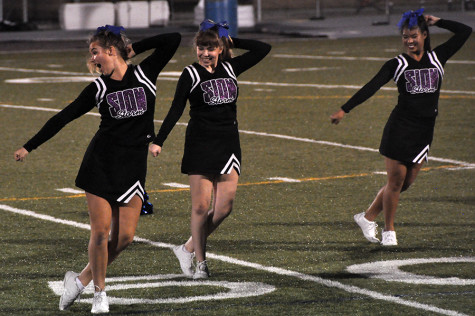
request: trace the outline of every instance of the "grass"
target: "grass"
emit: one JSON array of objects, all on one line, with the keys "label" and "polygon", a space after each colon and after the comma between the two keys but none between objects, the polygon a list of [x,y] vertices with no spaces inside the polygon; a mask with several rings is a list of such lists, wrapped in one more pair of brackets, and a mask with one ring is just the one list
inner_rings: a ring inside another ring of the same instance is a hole
[{"label": "grass", "polygon": [[[376,152],[302,141],[308,139],[377,149],[387,117],[397,101],[396,91],[383,90],[345,117],[339,126],[331,126],[328,117],[357,90],[343,87],[327,88],[241,84],[238,110],[240,130],[292,136],[290,140],[241,132],[243,166],[234,212],[209,239],[208,248],[212,282],[260,282],[276,287],[272,293],[252,297],[160,304],[111,305],[111,313],[119,315],[375,315],[379,314],[406,315],[434,314],[427,306],[469,315],[475,310],[473,285],[420,285],[380,280],[346,272],[346,266],[384,260],[406,260],[418,258],[473,257],[475,225],[474,169],[451,169],[475,162],[473,73],[475,41],[472,37],[453,59],[471,61],[465,64],[447,64],[443,90],[464,91],[468,93],[442,93],[431,156],[460,162],[430,161],[410,190],[402,195],[396,220],[399,246],[389,249],[367,243],[352,220],[353,213],[365,210],[386,178],[374,171],[384,171],[383,158]],[[99,117],[85,116],[71,123],[52,139],[30,154],[25,163],[14,163],[13,152],[37,132],[53,112],[4,107],[8,105],[61,109],[78,95],[87,83],[9,83],[5,81],[19,78],[73,76],[66,74],[19,72],[17,68],[86,73],[83,51],[76,52],[28,53],[11,54],[0,60],[0,66],[13,69],[0,71],[0,128],[2,132],[0,159],[0,204],[82,224],[88,224],[87,209],[84,196],[61,193],[57,188],[72,188],[84,152],[99,123]],[[80,271],[86,263],[89,233],[86,229],[10,212],[2,208],[0,214],[1,263],[0,315],[53,315],[58,313],[58,298],[48,286],[49,281],[60,281],[67,270]],[[136,235],[150,242],[134,242],[108,270],[108,277],[179,274],[180,270],[172,252],[165,246],[180,244],[189,236],[190,201],[189,191],[170,188],[164,182],[187,183],[187,177],[179,172],[185,127],[176,125],[157,160],[150,157],[147,187],[156,214],[141,218]],[[277,54],[392,58],[400,48],[398,37],[374,39],[308,40],[274,43],[270,56],[239,78],[241,82],[303,83],[362,86],[379,70],[384,62],[288,58],[278,58]],[[110,291],[109,296],[140,299],[183,298],[227,292],[221,286],[202,285],[193,287],[178,286]],[[405,265],[401,270],[424,275],[469,279],[474,277],[474,262]],[[156,119],[161,120],[166,115],[177,81],[159,80]],[[180,71],[193,60],[188,47],[181,47],[165,71]],[[412,302],[410,306],[349,291],[353,287]],[[88,314],[90,304],[79,303],[71,307],[72,314]],[[282,69],[328,67],[318,71],[286,72]],[[274,176],[302,180],[291,183],[268,179]],[[448,36],[433,35],[433,47]],[[180,122],[188,121],[187,109]],[[151,242],[164,243],[157,248]]]}]

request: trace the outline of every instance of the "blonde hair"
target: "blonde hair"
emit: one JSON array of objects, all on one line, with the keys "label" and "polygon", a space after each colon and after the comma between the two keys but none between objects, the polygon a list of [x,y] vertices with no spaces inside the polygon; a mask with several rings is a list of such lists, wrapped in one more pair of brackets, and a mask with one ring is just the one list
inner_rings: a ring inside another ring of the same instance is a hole
[{"label": "blonde hair", "polygon": [[[124,32],[116,33],[108,29],[101,27],[91,36],[87,42],[89,46],[92,43],[97,42],[102,48],[107,49],[111,47],[115,47],[120,56],[123,60],[127,62],[129,60],[127,46],[131,43],[130,39],[126,36]],[[91,73],[100,73],[100,72],[96,65],[88,58],[86,63],[88,68]]]}]

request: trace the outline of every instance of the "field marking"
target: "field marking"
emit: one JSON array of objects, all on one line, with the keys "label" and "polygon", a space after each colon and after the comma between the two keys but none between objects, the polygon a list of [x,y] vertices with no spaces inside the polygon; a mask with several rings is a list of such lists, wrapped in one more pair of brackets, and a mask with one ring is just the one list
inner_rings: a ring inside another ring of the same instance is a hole
[{"label": "field marking", "polygon": [[[247,85],[275,86],[278,87],[306,87],[326,89],[339,89],[343,88],[350,89],[360,89],[363,85],[329,85],[325,84],[299,83],[258,82],[249,81],[239,81],[240,84]],[[70,77],[69,82],[81,82],[81,80],[88,82],[95,80],[96,77],[91,75],[86,76],[88,73],[59,71],[53,70],[33,69],[6,67],[0,67],[0,71],[30,72],[45,73],[49,74],[76,75],[80,77]],[[55,77],[37,77],[35,78],[29,78],[11,79],[5,80],[5,82],[14,83],[45,83],[53,81]],[[166,72],[162,72],[156,80],[173,81],[178,81],[178,77],[181,73],[174,71],[170,71]],[[338,59],[357,60],[357,57],[320,56],[296,55],[295,56],[308,56],[305,58],[312,58],[316,57],[324,59]],[[440,93],[457,94],[462,94],[475,95],[475,91],[451,90],[441,90]],[[397,91],[397,87],[381,87],[380,90]],[[69,77],[59,77],[58,82],[62,83],[67,82]],[[360,57],[366,60],[378,60],[378,57]],[[288,56],[294,56],[294,55],[277,54],[273,57]]]},{"label": "field marking", "polygon": [[[284,87],[301,87],[308,88],[331,89],[341,89],[341,88],[357,90],[361,89],[362,85],[341,85],[333,84],[335,85],[310,83],[291,83],[269,82],[239,81],[239,84],[244,85],[261,86]],[[95,80],[95,77],[77,76],[72,76],[70,77],[34,77],[28,78],[8,79],[4,81],[8,83],[19,84],[44,83],[66,83],[91,82]],[[455,90],[449,90],[441,89],[440,93],[475,95],[475,91]],[[159,76],[157,80],[170,81],[178,81],[178,77],[165,77]],[[387,87],[383,86],[378,90],[391,91],[397,91],[397,87]]]},{"label": "field marking", "polygon": [[287,72],[296,72],[313,71],[330,70],[335,69],[339,69],[342,67],[309,67],[305,68],[285,68],[280,71]]},{"label": "field marking", "polygon": [[[318,177],[312,177],[297,179],[293,179],[285,178],[277,177],[267,181],[252,182],[242,183],[238,183],[238,187],[264,185],[268,185],[286,183],[298,183],[305,182],[322,181],[354,178],[371,176],[375,174],[380,174],[385,175],[385,172],[376,171],[372,172],[336,176]],[[38,197],[12,198],[0,198],[0,202],[28,201],[43,200],[66,199],[78,198],[85,197],[85,194],[76,194],[72,195],[62,196]],[[151,190],[147,189],[147,193],[163,193],[174,192],[189,191],[189,187],[182,187],[184,188],[162,189]],[[448,170],[465,170],[461,168],[456,168],[452,165],[441,165],[443,166],[427,167],[421,168],[420,172],[443,169]]]},{"label": "field marking", "polygon": [[[108,294],[109,303],[119,305],[146,304],[181,304],[198,301],[220,300],[227,299],[249,297],[264,295],[275,291],[276,287],[260,282],[239,282],[217,281],[176,281],[133,283],[129,283],[135,281],[143,281],[166,280],[176,278],[183,278],[184,274],[165,274],[163,275],[154,275],[131,277],[114,277],[105,279],[107,284],[105,289]],[[182,297],[176,297],[155,299],[135,298],[127,298],[110,296],[108,292],[132,289],[138,289],[164,287],[191,287],[194,286],[203,286],[224,287],[230,291],[217,293],[210,295],[205,295]],[[64,290],[64,285],[62,280],[58,281],[49,281],[48,286],[57,296],[61,296]],[[85,287],[83,294],[93,294],[95,290],[92,282]],[[92,304],[92,298],[85,299],[81,298],[78,302]]]},{"label": "field marking", "polygon": [[290,178],[286,177],[271,177],[267,179],[270,180],[279,180],[284,182],[295,183],[301,182],[301,180],[297,179]]},{"label": "field marking", "polygon": [[0,67],[0,71],[22,72],[27,73],[36,73],[53,74],[72,75],[76,75],[85,76],[89,73],[83,72],[75,72],[56,70],[33,69],[24,68],[6,67]]},{"label": "field marking", "polygon": [[[336,60],[357,61],[361,60],[366,61],[376,61],[380,62],[383,61],[387,61],[391,59],[391,57],[362,57],[340,56],[333,56],[311,55],[277,54],[273,54],[272,57],[279,58],[289,58],[293,59],[297,58],[304,59],[330,60]],[[471,60],[448,60],[447,63],[460,64],[475,64],[475,61]]]},{"label": "field marking", "polygon": [[[248,85],[274,86],[277,87],[305,87],[310,88],[333,89],[339,89],[343,88],[350,89],[354,89],[358,90],[362,88],[362,85],[332,85],[324,84],[302,83],[290,83],[268,82],[241,81],[239,81],[239,84]],[[475,95],[475,91],[455,90],[447,90],[441,89],[440,93],[455,94],[462,94]],[[386,87],[382,86],[379,90],[390,91],[397,91],[397,87]]]},{"label": "field marking", "polygon": [[60,188],[55,190],[66,193],[79,194],[84,194],[85,192],[84,190],[80,190],[71,188]]},{"label": "field marking", "polygon": [[458,285],[462,286],[469,285],[475,285],[475,279],[461,279],[456,277],[446,278],[442,278],[411,273],[400,270],[399,267],[406,265],[411,265],[431,263],[453,263],[466,262],[475,263],[475,257],[448,257],[444,258],[422,258],[414,259],[392,260],[372,262],[352,265],[347,267],[346,270],[351,273],[356,274],[366,275],[371,278],[382,279],[386,281],[407,283],[412,284],[439,285]]},{"label": "field marking", "polygon": [[[383,294],[375,291],[365,289],[350,285],[346,285],[340,282],[331,280],[286,269],[271,266],[267,266],[222,255],[218,255],[213,253],[207,253],[207,257],[217,260],[237,265],[271,273],[283,276],[293,277],[305,281],[309,281],[332,288],[336,288],[348,292],[367,296],[372,298],[427,311],[438,313],[445,315],[458,315],[469,316],[456,311],[444,309],[430,305],[402,299],[399,297]],[[52,216],[37,213],[32,211],[14,208],[7,205],[0,204],[0,209],[16,214],[29,216],[40,219],[84,229],[90,229],[90,225],[68,220],[59,219]],[[152,246],[172,249],[175,245],[167,243],[156,242],[151,240],[135,236],[133,241],[145,243]]]},{"label": "field marking", "polygon": [[172,187],[177,188],[189,188],[190,186],[186,184],[184,184],[173,182],[170,182],[166,183],[162,183],[163,185]]},{"label": "field marking", "polygon": [[[260,132],[245,130],[239,130],[240,133],[258,136],[269,137],[310,143],[314,143],[318,144],[344,148],[350,149],[354,149],[362,151],[379,152],[378,149],[360,146],[356,146],[327,141],[317,140],[312,139],[308,138],[297,137],[279,134]],[[29,110],[34,110],[52,112],[59,112],[61,109],[48,108],[44,107],[24,106],[16,105],[0,104],[0,108],[7,108]],[[429,156],[429,160],[437,161],[439,162],[455,164],[467,167],[475,167],[475,164],[467,162],[451,159],[432,157],[434,156]],[[84,115],[89,115],[93,116],[100,117],[100,114],[96,112],[89,112]],[[176,126],[177,125],[187,126],[189,124],[185,123],[177,122]],[[155,123],[163,123],[163,120],[154,120]]]}]

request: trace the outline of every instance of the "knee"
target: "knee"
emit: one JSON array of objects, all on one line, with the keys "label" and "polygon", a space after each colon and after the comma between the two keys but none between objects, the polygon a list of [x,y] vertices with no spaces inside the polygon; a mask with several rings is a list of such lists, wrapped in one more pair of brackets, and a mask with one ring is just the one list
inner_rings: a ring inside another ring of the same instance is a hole
[{"label": "knee", "polygon": [[220,217],[224,218],[228,217],[231,213],[233,209],[233,201],[235,200],[230,200],[225,204],[214,211],[220,215]]},{"label": "knee", "polygon": [[389,191],[390,192],[402,192],[403,187],[404,189],[404,185],[403,181],[390,181],[386,186],[385,190]]},{"label": "knee", "polygon": [[119,238],[115,240],[111,240],[109,244],[109,251],[111,255],[115,256],[117,255],[128,247],[133,241],[133,235],[127,235],[129,234],[121,236]]},{"label": "knee", "polygon": [[412,182],[408,182],[410,181],[406,182],[402,185],[401,192],[401,193],[405,191],[411,186]]},{"label": "knee", "polygon": [[107,244],[109,237],[109,233],[106,231],[95,231],[91,233],[91,244],[94,246],[103,246]]},{"label": "knee", "polygon": [[133,241],[133,235],[124,235],[126,236],[121,236],[121,237],[118,241],[116,248],[117,252],[120,252],[127,248]]},{"label": "knee", "polygon": [[204,204],[200,204],[192,208],[192,212],[196,215],[202,217],[207,216],[209,211],[208,205]]}]

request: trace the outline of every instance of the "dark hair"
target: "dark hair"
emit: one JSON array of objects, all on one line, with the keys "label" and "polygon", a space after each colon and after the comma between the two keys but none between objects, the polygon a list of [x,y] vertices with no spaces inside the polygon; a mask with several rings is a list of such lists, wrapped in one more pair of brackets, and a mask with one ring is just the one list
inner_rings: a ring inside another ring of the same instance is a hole
[{"label": "dark hair", "polygon": [[429,51],[431,50],[430,39],[429,27],[423,15],[421,14],[417,19],[417,25],[416,25],[411,28],[409,26],[409,19],[406,19],[402,24],[400,28],[401,35],[405,28],[410,29],[412,29],[419,28],[422,35],[425,31],[427,35],[425,39],[424,44],[424,49],[425,51]]},{"label": "dark hair", "polygon": [[[125,61],[129,60],[128,55],[127,47],[130,43],[130,39],[126,36],[124,32],[116,33],[108,29],[103,28],[99,28],[93,35],[91,35],[88,41],[88,45],[96,41],[102,48],[107,49],[111,47],[115,47],[121,58]],[[88,62],[87,65],[91,72],[96,72],[95,66]]]},{"label": "dark hair", "polygon": [[219,61],[228,61],[233,57],[232,53],[232,49],[233,45],[232,40],[228,37],[219,37],[218,27],[213,27],[203,31],[199,31],[195,36],[193,45],[195,49],[198,46],[202,46],[219,47],[223,50],[219,57]]}]

